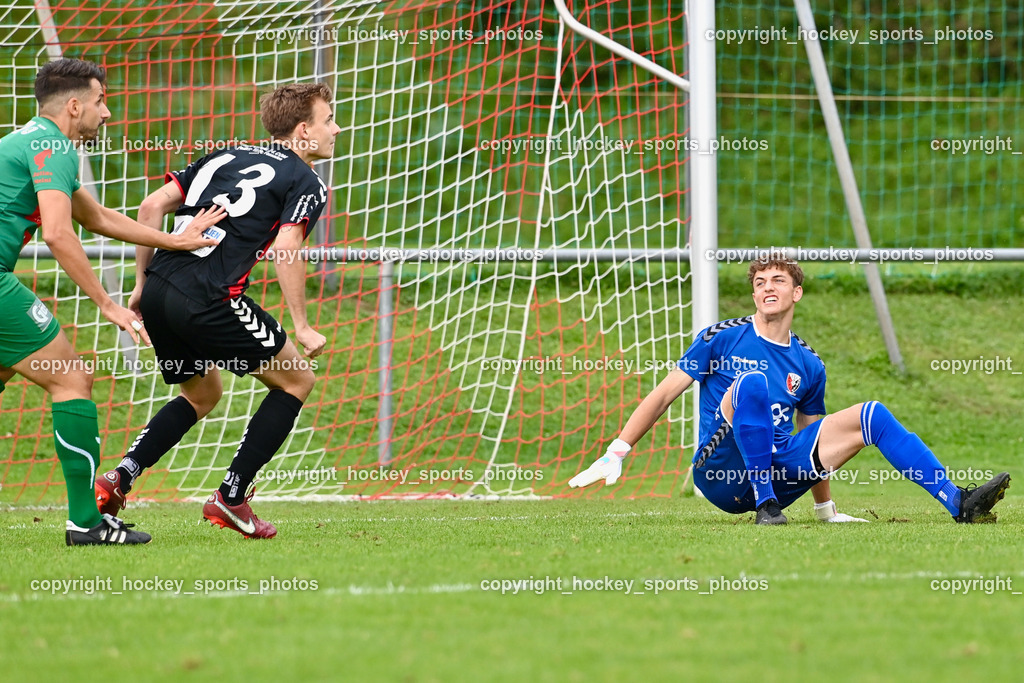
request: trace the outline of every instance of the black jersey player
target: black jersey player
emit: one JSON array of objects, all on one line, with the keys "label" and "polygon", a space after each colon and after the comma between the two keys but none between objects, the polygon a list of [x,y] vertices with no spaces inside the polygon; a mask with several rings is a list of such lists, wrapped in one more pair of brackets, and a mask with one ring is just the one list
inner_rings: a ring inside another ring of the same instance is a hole
[{"label": "black jersey player", "polygon": [[276,320],[245,295],[250,271],[268,253],[275,254],[279,282],[295,328],[295,338],[310,359],[322,353],[327,340],[307,322],[305,294],[305,264],[297,253],[327,201],[327,188],[310,166],[312,161],[331,157],[339,127],[332,119],[330,88],[321,84],[286,85],[261,98],[261,120],[272,137],[270,145],[236,145],[200,158],[180,172],[167,174],[167,183],[149,196],[140,208],[139,221],[159,229],[165,215],[174,211],[174,231],[183,230],[199,210],[216,205],[224,207],[229,215],[216,226],[225,234],[217,247],[185,252],[137,250],[138,270],[147,274],[134,291],[128,305],[139,312],[149,331],[165,383],[181,386],[181,395],[166,404],[143,429],[118,466],[97,479],[96,491],[101,510],[119,510],[136,478],[178,442],[195,423],[212,411],[223,393],[218,366],[239,375],[251,374],[270,390],[251,419],[220,488],[210,496],[202,511],[207,520],[254,538],[271,538],[277,533],[273,525],[254,516],[246,496],[254,477],[284,443],[316,378]]}]

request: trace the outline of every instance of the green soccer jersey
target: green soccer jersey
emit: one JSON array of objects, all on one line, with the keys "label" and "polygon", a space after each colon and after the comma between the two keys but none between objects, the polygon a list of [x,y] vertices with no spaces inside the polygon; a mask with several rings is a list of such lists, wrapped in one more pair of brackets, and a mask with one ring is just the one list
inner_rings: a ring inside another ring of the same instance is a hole
[{"label": "green soccer jersey", "polygon": [[26,126],[0,139],[0,272],[12,272],[22,248],[32,237],[41,223],[37,191],[50,189],[62,191],[69,196],[81,186],[78,180],[78,153],[72,142],[62,133],[54,122],[42,117],[34,117]]}]

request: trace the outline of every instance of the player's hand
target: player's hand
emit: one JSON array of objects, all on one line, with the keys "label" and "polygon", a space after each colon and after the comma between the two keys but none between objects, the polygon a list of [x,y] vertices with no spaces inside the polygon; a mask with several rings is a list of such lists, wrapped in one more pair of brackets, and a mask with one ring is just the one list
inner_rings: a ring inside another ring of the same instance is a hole
[{"label": "player's hand", "polygon": [[133,289],[129,299],[127,308],[136,316],[139,321],[143,321],[140,306],[142,287],[138,285]]},{"label": "player's hand", "polygon": [[323,351],[327,342],[326,338],[311,327],[307,327],[296,331],[296,339],[302,345],[305,355],[310,358],[314,358],[320,355]]},{"label": "player's hand", "polygon": [[222,241],[220,237],[207,236],[202,233],[228,215],[227,210],[220,206],[214,206],[213,208],[200,210],[180,233],[172,236],[175,240],[178,249],[184,251],[191,251],[205,247],[217,246]]},{"label": "player's hand", "polygon": [[622,462],[631,449],[631,445],[617,438],[609,446],[605,454],[591,465],[588,469],[574,476],[569,482],[571,488],[584,487],[603,479],[606,485],[613,485],[621,475],[622,467]]},{"label": "player's hand", "polygon": [[842,513],[838,513],[834,502],[830,500],[823,503],[816,503],[814,507],[817,516],[820,521],[832,523],[859,522],[868,522],[868,520],[854,517]]},{"label": "player's hand", "polygon": [[113,303],[112,303],[100,311],[106,319],[128,333],[137,345],[142,340],[146,346],[151,346],[151,340],[141,321],[133,312],[128,309]]}]

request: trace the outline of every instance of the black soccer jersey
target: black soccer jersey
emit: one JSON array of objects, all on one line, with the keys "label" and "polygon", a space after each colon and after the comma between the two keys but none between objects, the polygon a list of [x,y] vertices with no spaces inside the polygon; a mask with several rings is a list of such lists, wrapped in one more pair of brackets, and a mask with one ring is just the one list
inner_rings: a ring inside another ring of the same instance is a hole
[{"label": "black soccer jersey", "polygon": [[229,214],[214,227],[224,230],[225,236],[215,248],[205,247],[192,252],[158,250],[146,272],[164,278],[193,300],[209,302],[237,297],[249,286],[249,273],[275,239],[282,225],[303,224],[306,236],[318,219],[327,199],[326,187],[318,175],[291,150],[278,144],[259,146],[243,144],[210,154],[192,163],[184,170],[167,174],[167,182],[177,182],[185,199],[176,213],[174,231],[182,231],[200,209],[221,205]]}]

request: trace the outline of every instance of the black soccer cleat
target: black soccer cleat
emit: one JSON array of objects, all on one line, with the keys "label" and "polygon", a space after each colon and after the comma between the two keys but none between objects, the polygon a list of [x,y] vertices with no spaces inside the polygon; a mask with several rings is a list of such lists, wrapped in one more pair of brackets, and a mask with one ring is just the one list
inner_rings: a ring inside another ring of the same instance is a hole
[{"label": "black soccer cleat", "polygon": [[971,484],[965,488],[961,487],[960,511],[954,518],[957,523],[970,523],[995,521],[995,515],[988,514],[996,503],[1003,498],[1010,483],[1010,475],[1004,472],[997,475],[989,481],[979,486]]},{"label": "black soccer cleat", "polygon": [[780,505],[776,499],[769,499],[763,503],[757,508],[755,524],[762,525],[783,525],[788,523],[788,520],[783,513]]},{"label": "black soccer cleat", "polygon": [[150,542],[152,538],[149,534],[131,529],[135,524],[127,524],[118,518],[108,514],[103,514],[100,523],[89,529],[78,527],[69,520],[66,524],[66,542],[67,546],[88,545],[123,545],[146,544]]}]

